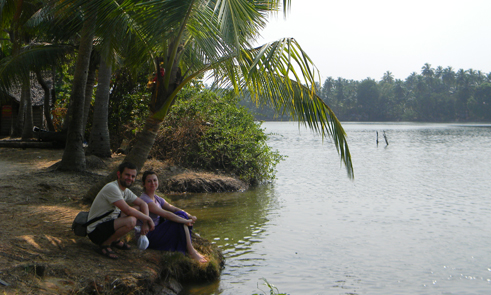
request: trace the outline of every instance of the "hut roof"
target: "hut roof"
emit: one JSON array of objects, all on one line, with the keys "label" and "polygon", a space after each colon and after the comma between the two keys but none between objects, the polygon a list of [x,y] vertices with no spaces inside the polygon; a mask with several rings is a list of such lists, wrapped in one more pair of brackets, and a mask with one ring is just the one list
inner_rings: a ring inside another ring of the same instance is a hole
[{"label": "hut roof", "polygon": [[[45,93],[42,87],[39,83],[35,74],[31,74],[30,81],[31,79],[31,98],[33,106],[40,106],[44,104],[44,97]],[[21,93],[21,85],[17,85],[12,87],[9,93],[6,93],[16,101],[14,102],[20,103]],[[43,78],[47,85],[50,90],[52,87],[52,79],[51,75],[43,73]],[[51,98],[50,96],[50,106],[51,104]]]}]

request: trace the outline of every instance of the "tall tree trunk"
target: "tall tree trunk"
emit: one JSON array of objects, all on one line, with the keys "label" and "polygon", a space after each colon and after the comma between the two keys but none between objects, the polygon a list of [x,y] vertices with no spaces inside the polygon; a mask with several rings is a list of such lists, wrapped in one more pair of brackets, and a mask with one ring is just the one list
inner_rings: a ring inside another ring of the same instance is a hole
[{"label": "tall tree trunk", "polygon": [[[63,123],[61,127],[61,132],[67,132],[69,124],[70,121],[73,116],[72,111],[73,113],[74,108],[73,105],[73,99],[71,96],[68,102],[67,111],[64,118]],[[73,93],[73,90],[72,91]]]},{"label": "tall tree trunk", "polygon": [[[13,27],[12,32],[10,36],[12,44],[12,56],[15,56],[19,54],[21,50],[21,39],[22,39],[19,20],[22,13],[23,4],[23,0],[16,1],[16,9],[12,23],[13,23]],[[22,98],[23,98],[22,93],[21,95],[19,107],[17,114],[17,118],[13,125],[11,132],[11,137],[20,137],[22,134],[26,107],[25,102]]]},{"label": "tall tree trunk", "polygon": [[87,152],[100,157],[111,157],[110,143],[110,139],[108,127],[108,109],[110,86],[112,71],[111,66],[106,64],[103,58],[101,58],[98,77],[98,85],[95,99],[93,120],[88,149]]},{"label": "tall tree trunk", "polygon": [[[151,117],[148,117],[145,122],[145,126],[142,132],[138,133],[136,140],[138,144],[134,146],[126,157],[125,156],[124,162],[131,162],[137,166],[137,171],[140,171],[147,159],[150,151],[155,141],[156,136],[159,129],[161,125],[163,120],[155,119]],[[92,186],[84,197],[85,201],[90,202],[92,201],[105,184],[116,179],[117,168],[108,175]]]},{"label": "tall tree trunk", "polygon": [[[51,114],[50,109],[51,111],[50,102],[50,90],[48,86],[44,80],[40,72],[38,71],[37,70],[36,74],[39,85],[40,84],[44,91],[44,108],[43,106],[44,116],[47,124],[48,130],[53,132],[55,131],[51,116]],[[53,82],[54,84],[54,80],[53,78]]]},{"label": "tall tree trunk", "polygon": [[[53,66],[52,69],[52,81],[53,81],[51,86],[52,86],[50,93],[51,98],[51,102],[54,107],[57,99],[56,86],[55,88],[56,82],[56,66]],[[55,130],[56,132],[56,127]]]},{"label": "tall tree trunk", "polygon": [[[140,171],[147,159],[150,151],[153,146],[158,131],[162,123],[170,108],[175,97],[170,97],[169,94],[173,92],[182,81],[180,70],[175,62],[176,66],[170,74],[171,75],[170,80],[171,81],[169,90],[164,88],[163,77],[162,75],[157,75],[157,82],[152,94],[152,101],[150,105],[151,114],[146,120],[142,132],[138,133],[135,141],[136,143],[131,149],[125,158],[123,162],[131,162],[137,166],[137,171]],[[84,197],[85,201],[92,201],[103,186],[107,183],[116,179],[117,168],[103,179],[92,186]],[[159,67],[156,73],[160,72]],[[166,102],[171,102],[168,104],[164,103]]]},{"label": "tall tree trunk", "polygon": [[86,130],[88,119],[90,108],[90,106],[92,99],[93,90],[96,78],[96,75],[97,67],[96,63],[91,61],[89,65],[89,69],[88,74],[85,92],[84,116],[83,119],[83,130]]},{"label": "tall tree trunk", "polygon": [[86,167],[85,159],[85,155],[83,147],[83,122],[85,98],[85,89],[87,82],[87,78],[90,60],[90,55],[92,50],[94,31],[96,24],[95,16],[85,20],[82,30],[80,44],[75,68],[71,98],[73,111],[70,112],[66,145],[60,165],[58,169],[66,171],[84,171]]},{"label": "tall tree trunk", "polygon": [[33,136],[33,116],[32,105],[31,90],[31,86],[30,79],[27,80],[27,81],[23,83],[22,88],[21,94],[22,98],[25,102],[25,107],[24,120],[21,139],[23,140],[27,140],[32,138]]},{"label": "tall tree trunk", "polygon": [[[19,104],[19,108],[18,110],[16,119],[13,125],[11,136],[12,137],[19,137],[22,135],[24,123],[24,119],[26,114],[26,101],[25,96],[22,95],[22,90],[21,92],[21,96]],[[23,90],[23,85],[22,88]]]}]

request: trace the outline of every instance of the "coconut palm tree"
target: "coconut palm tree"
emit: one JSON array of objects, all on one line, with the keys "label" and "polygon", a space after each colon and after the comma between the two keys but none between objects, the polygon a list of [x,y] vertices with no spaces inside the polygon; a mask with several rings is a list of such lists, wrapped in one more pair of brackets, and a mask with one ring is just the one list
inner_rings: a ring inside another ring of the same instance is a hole
[{"label": "coconut palm tree", "polygon": [[[49,8],[47,0],[23,0],[21,1],[0,1],[0,28],[8,37],[8,45],[4,38],[0,41],[4,44],[0,61],[0,91],[9,91],[13,86],[20,85],[23,93],[21,96],[21,105],[18,117],[24,123],[23,132],[21,129],[17,130],[16,135],[22,134],[24,139],[31,137],[32,125],[32,119],[30,103],[30,87],[31,77],[38,76],[38,81],[46,91],[47,87],[40,77],[41,72],[51,68],[55,64],[59,63],[73,48],[68,45],[58,45],[52,41],[58,38],[51,36],[47,38],[47,30],[41,24],[41,20],[46,20],[46,14],[42,13],[44,8]],[[47,94],[44,98],[48,98]]]},{"label": "coconut palm tree", "polygon": [[[112,74],[114,69],[121,67],[130,68],[142,68],[142,64],[147,64],[151,59],[150,50],[146,50],[145,40],[135,33],[131,26],[131,22],[122,22],[115,22],[105,23],[96,30],[97,42],[95,49],[99,54],[100,60],[97,89],[94,104],[94,112],[92,125],[87,153],[102,157],[111,157],[109,129],[108,128],[108,108],[110,96]],[[117,3],[113,1],[114,8],[117,12]]]},{"label": "coconut palm tree", "polygon": [[444,70],[442,66],[438,66],[435,71],[435,78],[437,79],[441,79],[443,74]]},{"label": "coconut palm tree", "polygon": [[[0,28],[8,32],[9,37],[11,44],[10,58],[15,58],[25,49],[23,48],[31,37],[26,27],[26,23],[35,11],[39,8],[39,4],[34,1],[23,1],[4,1],[0,2]],[[21,90],[20,105],[18,114],[18,118],[13,130],[13,136],[17,136],[22,135],[23,140],[28,139],[32,137],[33,120],[32,115],[32,105],[30,89],[30,71],[28,71],[16,76],[15,84],[20,86]],[[9,90],[11,85],[3,85],[3,90]],[[8,59],[7,58],[1,61],[3,65]]]},{"label": "coconut palm tree", "polygon": [[[127,1],[118,6],[119,13],[109,12],[98,21],[107,24],[126,21],[132,23],[127,25],[146,42],[146,47],[155,67],[155,80],[151,81],[152,92],[149,115],[142,131],[137,136],[136,143],[124,160],[134,162],[138,167],[142,167],[154,142],[157,131],[181,89],[193,80],[202,77],[208,72],[213,78],[217,87],[232,88],[239,94],[245,91],[251,92],[251,99],[267,103],[279,112],[286,111],[295,119],[305,124],[322,135],[331,137],[347,169],[349,177],[353,172],[349,151],[343,128],[332,111],[316,94],[315,83],[319,76],[318,71],[308,56],[293,38],[285,38],[257,47],[252,46],[261,29],[265,27],[268,14],[276,12],[283,5],[284,9],[289,8],[290,0],[271,0],[261,1],[239,0],[212,1],[196,0],[164,0],[144,2]],[[103,4],[110,0],[91,0],[90,7],[108,7]],[[115,177],[111,174],[108,179]]]},{"label": "coconut palm tree", "polygon": [[468,87],[469,85],[469,77],[464,69],[459,69],[456,74],[456,82],[458,87],[463,88]]},{"label": "coconut palm tree", "polygon": [[386,83],[391,84],[394,82],[394,77],[392,73],[393,72],[388,71],[387,72],[383,74],[382,81]]},{"label": "coconut palm tree", "polygon": [[453,86],[454,88],[455,80],[455,73],[452,67],[449,66],[443,70],[442,77],[443,82],[445,85],[447,90],[450,90]]},{"label": "coconut palm tree", "polygon": [[329,77],[325,79],[322,89],[322,97],[326,99],[326,101],[329,97],[331,93],[334,86],[334,79],[331,77]]},{"label": "coconut palm tree", "polygon": [[425,78],[429,79],[433,78],[434,72],[434,70],[429,63],[425,63],[423,67],[422,68],[422,74]]},{"label": "coconut palm tree", "polygon": [[80,43],[76,62],[73,82],[71,96],[71,105],[72,111],[68,111],[68,126],[66,146],[62,158],[62,160],[58,169],[67,171],[80,170],[85,170],[85,152],[83,148],[84,132],[84,113],[86,88],[88,76],[88,71],[90,63],[90,58],[92,50],[96,20],[96,15],[90,15],[85,19],[81,34]]}]

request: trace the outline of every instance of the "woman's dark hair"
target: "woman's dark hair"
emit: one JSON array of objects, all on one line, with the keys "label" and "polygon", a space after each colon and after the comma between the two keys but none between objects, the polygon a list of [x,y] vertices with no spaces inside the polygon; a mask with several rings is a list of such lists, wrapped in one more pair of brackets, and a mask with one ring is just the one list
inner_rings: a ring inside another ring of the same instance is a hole
[{"label": "woman's dark hair", "polygon": [[156,175],[156,172],[149,170],[148,170],[144,172],[142,176],[142,183],[144,187],[145,183],[145,182],[148,175]]}]

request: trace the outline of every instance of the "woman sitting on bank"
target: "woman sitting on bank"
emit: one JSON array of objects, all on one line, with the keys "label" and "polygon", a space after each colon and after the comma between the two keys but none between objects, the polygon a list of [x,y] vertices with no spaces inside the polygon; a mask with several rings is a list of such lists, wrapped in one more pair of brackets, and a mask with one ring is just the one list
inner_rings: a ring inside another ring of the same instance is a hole
[{"label": "woman sitting on bank", "polygon": [[[153,220],[155,224],[155,229],[147,234],[150,249],[170,251],[178,251],[184,254],[188,253],[190,257],[201,263],[208,262],[207,258],[194,249],[191,240],[191,230],[193,225],[197,218],[174,206],[168,203],[162,198],[154,194],[159,186],[158,178],[155,172],[151,171],[144,171],[142,178],[144,193],[139,197],[148,204],[150,216]],[[137,238],[139,237],[139,233],[137,233]]]}]

